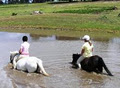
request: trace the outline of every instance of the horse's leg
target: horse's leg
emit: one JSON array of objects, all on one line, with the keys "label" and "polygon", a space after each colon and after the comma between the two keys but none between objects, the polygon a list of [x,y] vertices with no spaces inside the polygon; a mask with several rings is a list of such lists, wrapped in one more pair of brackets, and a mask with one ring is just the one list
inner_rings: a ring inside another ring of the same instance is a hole
[{"label": "horse's leg", "polygon": [[99,63],[94,69],[96,70],[93,70],[97,73],[102,73],[103,71],[103,67],[101,63]]},{"label": "horse's leg", "polygon": [[13,60],[13,68],[16,69],[16,67],[17,61],[16,63],[17,58],[16,56]]},{"label": "horse's leg", "polygon": [[103,67],[101,66],[99,66],[98,69],[101,74],[103,71]]},{"label": "horse's leg", "polygon": [[99,74],[100,73],[102,72],[97,68],[93,71]]},{"label": "horse's leg", "polygon": [[40,72],[42,71],[43,75],[48,76],[49,76],[48,72],[47,74],[44,68],[41,60],[38,60],[37,65],[38,63],[38,67],[39,67],[41,71]]}]

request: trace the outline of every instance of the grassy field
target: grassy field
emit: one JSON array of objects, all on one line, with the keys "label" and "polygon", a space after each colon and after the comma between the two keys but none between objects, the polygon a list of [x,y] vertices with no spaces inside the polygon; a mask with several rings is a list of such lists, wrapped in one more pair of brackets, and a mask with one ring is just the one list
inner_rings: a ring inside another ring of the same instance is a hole
[{"label": "grassy field", "polygon": [[[68,3],[53,4],[47,3],[25,4],[0,5],[0,31],[4,31],[21,32],[34,33],[38,34],[51,35],[53,34],[61,36],[67,36],[78,37],[87,33],[93,36],[101,36],[101,35],[105,37],[110,36],[119,36],[120,30],[120,16],[118,16],[120,13],[120,2],[114,2],[88,2]],[[32,14],[33,11],[41,11],[44,13],[38,15]],[[13,13],[17,13],[17,15],[16,16],[12,16]]]}]

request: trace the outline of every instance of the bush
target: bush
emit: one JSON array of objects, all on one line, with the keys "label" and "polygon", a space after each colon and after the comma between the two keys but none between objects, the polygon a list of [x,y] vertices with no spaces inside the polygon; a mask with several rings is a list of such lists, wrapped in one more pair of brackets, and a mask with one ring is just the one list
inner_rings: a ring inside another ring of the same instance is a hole
[{"label": "bush", "polygon": [[113,7],[85,7],[85,8],[74,10],[68,10],[58,11],[55,13],[72,13],[85,14],[94,13],[92,14],[96,13],[97,13],[97,14],[102,12],[107,11],[115,10],[117,8]]},{"label": "bush", "polygon": [[1,2],[0,0],[0,4],[3,4],[2,0]]},{"label": "bush", "polygon": [[120,17],[120,13],[119,12],[118,17]]}]

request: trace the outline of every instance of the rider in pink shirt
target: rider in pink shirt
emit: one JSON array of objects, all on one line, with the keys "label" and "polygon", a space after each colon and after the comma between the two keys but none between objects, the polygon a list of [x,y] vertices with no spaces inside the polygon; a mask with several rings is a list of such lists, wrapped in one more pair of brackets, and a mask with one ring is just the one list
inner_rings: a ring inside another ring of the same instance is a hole
[{"label": "rider in pink shirt", "polygon": [[22,43],[19,51],[20,55],[20,57],[18,58],[29,57],[29,48],[30,44],[26,41],[28,41],[28,37],[27,36],[23,36],[22,41],[23,39],[23,43]]}]

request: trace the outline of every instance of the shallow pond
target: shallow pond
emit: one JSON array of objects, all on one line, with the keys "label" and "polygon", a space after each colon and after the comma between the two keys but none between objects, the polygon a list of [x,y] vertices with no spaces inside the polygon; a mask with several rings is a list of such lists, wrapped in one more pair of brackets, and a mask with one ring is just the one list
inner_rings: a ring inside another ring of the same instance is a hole
[{"label": "shallow pond", "polygon": [[[75,53],[79,53],[82,45],[84,42],[78,38],[58,37],[54,36],[43,36],[31,34],[17,33],[0,32],[0,48],[1,52],[0,57],[0,84],[1,82],[0,88],[119,88],[120,86],[120,38],[112,38],[108,40],[98,40],[100,39],[95,40],[93,39],[92,41],[94,45],[94,52],[93,54],[101,56],[104,60],[107,66],[114,76],[112,77],[108,76],[104,74],[103,75],[99,75],[94,73],[90,73],[76,69],[71,68],[71,64],[70,66],[69,62],[72,61],[72,54]],[[30,54],[31,56],[35,56],[43,60],[43,64],[45,69],[50,75],[50,77],[46,77],[41,74],[37,73],[28,73],[11,69],[11,65],[9,63],[9,59],[10,53],[8,52],[18,50],[22,41],[21,39],[23,35],[27,35],[29,37],[29,41],[31,45],[30,48]],[[105,70],[104,73],[106,73]]]}]

